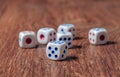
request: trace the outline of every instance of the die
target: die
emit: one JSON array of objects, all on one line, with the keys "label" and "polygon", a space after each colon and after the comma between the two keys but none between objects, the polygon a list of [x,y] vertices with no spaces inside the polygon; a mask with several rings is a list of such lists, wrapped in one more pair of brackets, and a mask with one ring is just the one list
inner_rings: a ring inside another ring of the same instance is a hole
[{"label": "die", "polygon": [[62,60],[66,59],[68,52],[68,48],[66,42],[62,41],[52,41],[53,42],[49,42],[47,45],[46,50],[46,54],[49,59],[54,60]]},{"label": "die", "polygon": [[58,27],[58,31],[59,33],[66,32],[71,32],[73,36],[74,39],[76,36],[76,30],[74,25],[72,24],[63,24]]},{"label": "die", "polygon": [[68,32],[64,32],[62,33],[57,33],[56,41],[57,40],[58,41],[62,41],[66,42],[66,43],[68,46],[68,48],[72,47],[72,43],[73,39],[72,33]]},{"label": "die", "polygon": [[23,48],[30,48],[35,47],[36,43],[36,36],[34,32],[32,31],[23,31],[19,33],[19,46]]},{"label": "die", "polygon": [[88,35],[89,39],[89,41],[91,44],[100,45],[98,44],[103,44],[107,43],[108,39],[108,33],[106,29],[104,28],[94,28],[90,30]]},{"label": "die", "polygon": [[38,30],[37,35],[37,39],[40,44],[46,44],[51,41],[55,41],[56,39],[56,31],[52,28],[42,28]]}]

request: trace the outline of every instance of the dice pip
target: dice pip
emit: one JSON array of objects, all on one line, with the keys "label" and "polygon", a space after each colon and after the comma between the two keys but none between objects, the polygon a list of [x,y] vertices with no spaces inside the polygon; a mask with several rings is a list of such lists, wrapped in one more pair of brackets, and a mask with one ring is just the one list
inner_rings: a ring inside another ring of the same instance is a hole
[{"label": "dice pip", "polygon": [[67,32],[71,32],[73,36],[74,39],[76,36],[76,30],[74,25],[72,24],[63,24],[59,26],[58,29],[59,34],[60,33]]},{"label": "dice pip", "polygon": [[41,28],[40,30],[39,28],[37,35],[37,39],[40,44],[46,44],[51,41],[55,41],[56,39],[56,31],[52,28]]},{"label": "dice pip", "polygon": [[102,28],[94,28],[90,30],[88,35],[89,39],[89,41],[91,44],[100,45],[98,44],[103,44],[107,43],[108,39],[108,33],[106,29]]},{"label": "dice pip", "polygon": [[66,42],[62,41],[51,41],[53,42],[49,42],[46,48],[46,54],[49,59],[54,60],[64,60],[65,59],[67,55],[68,49]]},{"label": "dice pip", "polygon": [[34,32],[32,31],[23,31],[19,33],[19,43],[20,47],[25,48],[30,48],[35,47],[36,43],[36,36]]},{"label": "dice pip", "polygon": [[68,46],[68,48],[72,47],[72,43],[73,39],[72,33],[68,32],[63,32],[61,33],[57,33],[57,37],[56,40],[58,41],[62,41],[66,42],[66,43]]}]

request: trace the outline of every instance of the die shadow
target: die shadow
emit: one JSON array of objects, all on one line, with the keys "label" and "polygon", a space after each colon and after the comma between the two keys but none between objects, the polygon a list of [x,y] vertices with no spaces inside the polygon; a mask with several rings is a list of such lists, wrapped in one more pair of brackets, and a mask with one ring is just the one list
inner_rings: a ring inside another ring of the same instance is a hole
[{"label": "die shadow", "polygon": [[39,45],[37,45],[33,48],[39,48]]},{"label": "die shadow", "polygon": [[45,48],[47,46],[45,45],[38,45],[38,44],[33,48]]},{"label": "die shadow", "polygon": [[113,45],[117,44],[117,42],[113,41],[109,41],[105,44],[97,45],[98,46],[102,46]]},{"label": "die shadow", "polygon": [[69,61],[78,60],[78,57],[74,56],[68,56],[65,60],[65,61]]},{"label": "die shadow", "polygon": [[80,45],[74,45],[70,48],[68,49],[79,49],[83,47]]},{"label": "die shadow", "polygon": [[35,45],[34,47],[28,48],[23,48],[26,49],[35,49],[39,48],[39,45]]},{"label": "die shadow", "polygon": [[76,37],[72,40],[79,40],[83,39],[83,37]]},{"label": "die shadow", "polygon": [[78,57],[74,56],[69,56],[64,60],[62,61],[69,61],[78,60]]},{"label": "die shadow", "polygon": [[113,43],[113,45],[118,43],[114,41],[109,41],[104,45],[112,45]]}]

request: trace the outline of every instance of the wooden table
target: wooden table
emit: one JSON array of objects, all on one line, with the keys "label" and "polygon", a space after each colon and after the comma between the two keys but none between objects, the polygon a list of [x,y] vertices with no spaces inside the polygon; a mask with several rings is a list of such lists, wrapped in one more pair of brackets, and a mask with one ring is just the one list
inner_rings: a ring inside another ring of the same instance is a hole
[{"label": "wooden table", "polygon": [[[34,0],[0,0],[0,77],[120,77],[120,1],[116,0],[117,1],[107,0],[92,0],[94,1],[86,0]],[[67,59],[63,61],[53,61],[49,60],[46,56],[45,51],[46,46],[37,44],[36,48],[28,49],[23,49],[19,47],[18,42],[18,35],[20,31],[28,30],[32,30],[36,32],[41,28],[46,27],[52,27],[56,29],[57,31],[58,26],[64,23],[71,23],[76,25],[77,31],[77,36],[78,38],[73,42],[74,46],[73,48],[69,49],[69,53]],[[89,44],[88,37],[88,31],[94,27],[103,27],[107,29],[109,33],[109,41],[106,45],[96,46]]]}]

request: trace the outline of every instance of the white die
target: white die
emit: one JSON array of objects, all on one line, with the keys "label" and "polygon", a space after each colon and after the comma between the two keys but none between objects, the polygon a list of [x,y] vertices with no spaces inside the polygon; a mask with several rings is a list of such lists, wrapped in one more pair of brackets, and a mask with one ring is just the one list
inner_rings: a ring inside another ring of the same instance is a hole
[{"label": "white die", "polygon": [[55,41],[56,39],[56,31],[52,28],[40,28],[42,29],[38,30],[37,37],[38,42],[41,44],[46,44],[50,41]]},{"label": "white die", "polygon": [[88,35],[89,39],[89,42],[92,44],[97,44],[95,45],[103,44],[107,43],[108,39],[108,33],[106,29],[102,28],[94,28],[90,30]]},{"label": "white die", "polygon": [[68,46],[68,48],[72,47],[73,36],[72,35],[70,32],[65,32],[67,33],[62,32],[64,33],[57,33],[57,37],[56,40],[59,41],[65,41]]},{"label": "white die", "polygon": [[49,42],[46,48],[46,54],[49,59],[54,60],[62,60],[66,58],[68,52],[68,48],[66,42],[62,41],[51,41],[53,42]]},{"label": "white die", "polygon": [[66,32],[71,32],[73,36],[74,39],[76,36],[76,30],[74,25],[72,24],[63,24],[58,27],[58,31],[59,33]]},{"label": "white die", "polygon": [[35,47],[36,43],[36,36],[34,32],[32,31],[23,31],[19,33],[19,43],[20,47],[24,48],[28,48]]}]

